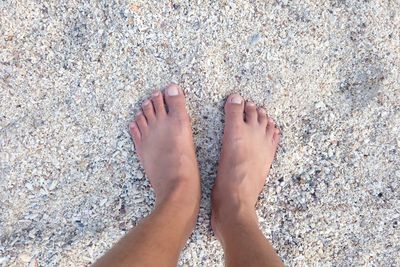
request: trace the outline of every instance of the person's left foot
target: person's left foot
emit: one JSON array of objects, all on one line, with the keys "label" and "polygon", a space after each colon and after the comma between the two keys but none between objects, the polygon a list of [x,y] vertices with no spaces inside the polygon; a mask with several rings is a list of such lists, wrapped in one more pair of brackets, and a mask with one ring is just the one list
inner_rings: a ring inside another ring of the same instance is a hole
[{"label": "person's left foot", "polygon": [[141,111],[137,113],[135,120],[130,123],[130,132],[135,144],[136,150],[150,182],[155,191],[156,197],[156,206],[166,203],[171,203],[180,208],[182,212],[188,208],[190,212],[197,215],[200,198],[200,179],[189,116],[186,111],[184,94],[180,87],[172,83],[166,88],[164,93],[157,91],[153,93],[151,99],[143,102]]}]

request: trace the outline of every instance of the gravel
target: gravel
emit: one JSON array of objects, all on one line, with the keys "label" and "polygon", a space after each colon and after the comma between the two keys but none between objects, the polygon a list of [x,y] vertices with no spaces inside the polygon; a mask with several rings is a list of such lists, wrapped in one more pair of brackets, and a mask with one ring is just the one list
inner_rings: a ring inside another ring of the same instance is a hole
[{"label": "gravel", "polygon": [[229,93],[236,92],[264,107],[277,122],[283,134],[277,157],[258,205],[261,226],[287,266],[400,266],[400,234],[399,230],[400,212],[400,135],[400,3],[396,1],[172,1],[29,1],[2,0],[0,6],[0,210],[0,266],[88,266],[153,209],[154,195],[134,152],[127,125],[143,99],[149,96],[155,87],[161,88],[171,81],[179,83],[185,90],[192,119],[203,182],[203,197],[197,226],[181,256],[178,266],[223,266],[223,252],[210,227],[210,189],[214,181],[223,126],[223,103]]}]

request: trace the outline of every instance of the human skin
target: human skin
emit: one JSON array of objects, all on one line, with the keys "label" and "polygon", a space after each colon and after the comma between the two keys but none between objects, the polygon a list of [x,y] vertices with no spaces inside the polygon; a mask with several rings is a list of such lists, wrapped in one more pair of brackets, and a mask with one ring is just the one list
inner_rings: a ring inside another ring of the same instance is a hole
[{"label": "human skin", "polygon": [[200,194],[200,178],[189,117],[186,111],[184,93],[177,85],[169,85],[164,93],[157,91],[153,93],[151,99],[146,100],[142,106],[142,111],[136,114],[135,120],[130,123],[130,132],[134,141],[136,151],[155,192],[156,202],[154,211],[133,229],[108,252],[93,265],[98,266],[176,266],[180,252],[194,227],[199,210]]},{"label": "human skin", "polygon": [[225,112],[226,120],[221,154],[216,181],[213,189],[212,200],[212,227],[224,249],[226,266],[283,266],[282,262],[270,243],[265,237],[259,228],[255,207],[259,195],[262,190],[276,152],[280,137],[279,131],[272,119],[267,117],[265,109],[257,108],[255,104],[250,102],[245,103],[240,95],[234,94],[229,97],[225,105]]},{"label": "human skin", "polygon": [[[130,124],[130,131],[139,157],[156,195],[156,204],[152,213],[142,221],[92,266],[176,266],[180,252],[194,227],[199,210],[200,194],[200,179],[190,122],[185,106],[185,98],[181,88],[171,83],[163,92],[157,91],[153,93],[151,98],[143,102],[142,109]],[[265,110],[259,109],[252,103],[245,103],[240,95],[230,95],[225,106],[226,120],[222,150],[217,177],[212,196],[212,228],[225,250],[226,266],[281,266],[282,263],[270,244],[259,229],[255,208],[257,198],[263,186],[274,157],[279,140],[279,133],[273,121],[267,117]]]}]

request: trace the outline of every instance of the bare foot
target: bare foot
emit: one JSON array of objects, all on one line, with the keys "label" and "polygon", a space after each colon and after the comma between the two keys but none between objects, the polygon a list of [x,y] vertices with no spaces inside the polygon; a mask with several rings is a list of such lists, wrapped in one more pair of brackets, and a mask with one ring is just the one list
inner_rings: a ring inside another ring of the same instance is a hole
[{"label": "bare foot", "polygon": [[135,144],[136,150],[150,182],[155,191],[156,197],[156,207],[163,204],[177,206],[181,212],[188,211],[193,215],[197,215],[200,198],[200,180],[198,166],[194,146],[190,121],[185,105],[185,98],[182,90],[176,84],[171,84],[166,88],[164,93],[157,91],[153,93],[151,99],[143,102],[141,111],[137,113],[135,120],[130,123],[130,132]]},{"label": "bare foot", "polygon": [[216,181],[213,189],[212,204],[212,226],[217,237],[221,240],[221,229],[225,220],[232,220],[242,216],[256,220],[255,207],[258,197],[263,187],[276,151],[279,141],[280,136],[273,120],[267,117],[265,109],[257,108],[255,104],[250,102],[244,103],[243,99],[240,95],[234,94],[228,97],[225,107],[226,118],[222,149]]}]

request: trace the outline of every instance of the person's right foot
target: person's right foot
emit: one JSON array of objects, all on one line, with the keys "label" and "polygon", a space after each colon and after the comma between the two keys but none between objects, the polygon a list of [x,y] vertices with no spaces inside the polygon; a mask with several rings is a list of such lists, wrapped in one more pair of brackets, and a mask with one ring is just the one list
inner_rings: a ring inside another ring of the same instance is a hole
[{"label": "person's right foot", "polygon": [[244,103],[243,99],[240,95],[234,94],[229,96],[225,106],[226,119],[224,133],[222,149],[216,181],[213,189],[212,200],[212,227],[217,237],[221,238],[221,230],[225,220],[232,220],[239,216],[242,216],[255,218],[255,206],[259,195],[262,189],[264,184],[276,152],[280,137],[279,132],[273,120],[267,117],[265,110],[261,108],[256,108],[255,104],[250,102]]}]

